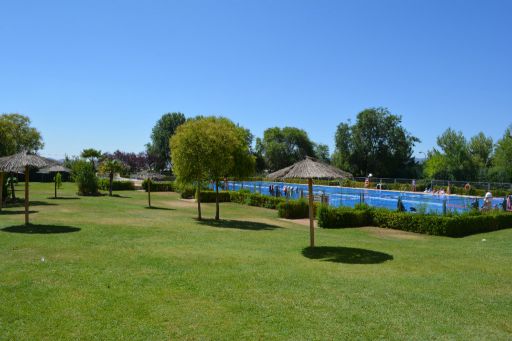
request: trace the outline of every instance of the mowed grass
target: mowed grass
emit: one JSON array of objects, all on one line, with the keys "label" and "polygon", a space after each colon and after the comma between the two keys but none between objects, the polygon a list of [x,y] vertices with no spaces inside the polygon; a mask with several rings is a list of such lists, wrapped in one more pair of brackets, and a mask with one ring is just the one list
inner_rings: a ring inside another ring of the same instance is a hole
[{"label": "mowed grass", "polygon": [[[370,339],[410,340],[414,339],[507,340],[512,339],[512,229],[462,238],[431,237],[370,228],[331,230],[317,229],[317,250],[306,249],[309,239],[307,227],[277,219],[275,211],[233,204],[221,204],[222,223],[195,221],[196,204],[180,200],[176,193],[152,193],[153,204],[160,209],[146,209],[146,193],[136,191],[118,192],[120,197],[76,197],[74,184],[66,183],[60,193],[62,199],[48,199],[52,194],[52,185],[33,183],[31,187],[31,219],[35,226],[23,228],[22,206],[6,209],[0,216],[0,339],[49,340],[61,339],[108,340],[208,339],[217,340],[263,339],[315,340]],[[203,206],[205,217],[214,217],[214,205],[207,204]],[[18,196],[24,195],[20,184]]]}]

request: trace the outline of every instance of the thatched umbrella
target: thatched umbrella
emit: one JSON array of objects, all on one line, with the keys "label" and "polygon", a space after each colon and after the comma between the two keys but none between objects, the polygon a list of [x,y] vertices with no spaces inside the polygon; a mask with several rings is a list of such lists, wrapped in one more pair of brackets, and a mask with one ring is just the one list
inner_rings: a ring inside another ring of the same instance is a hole
[{"label": "thatched umbrella", "polygon": [[[29,167],[33,167],[40,168],[45,167],[54,163],[52,160],[41,157],[37,155],[29,154],[26,152],[22,152],[17,154],[1,158],[0,159],[0,181],[3,181],[3,172],[20,172],[24,169],[25,177],[25,224],[28,225],[29,223]],[[0,200],[2,199],[0,194]]]},{"label": "thatched umbrella", "polygon": [[349,173],[327,164],[310,157],[306,157],[305,159],[290,166],[269,174],[267,178],[274,179],[288,179],[292,178],[299,179],[308,179],[309,205],[310,233],[310,246],[314,248],[314,231],[313,198],[313,178],[318,179],[334,179],[353,178],[352,174]]},{"label": "thatched umbrella", "polygon": [[[70,169],[58,164],[55,165],[41,169],[40,169],[38,173],[46,174],[55,173],[71,173]],[[54,183],[54,197],[57,198],[57,179],[55,176]]]}]

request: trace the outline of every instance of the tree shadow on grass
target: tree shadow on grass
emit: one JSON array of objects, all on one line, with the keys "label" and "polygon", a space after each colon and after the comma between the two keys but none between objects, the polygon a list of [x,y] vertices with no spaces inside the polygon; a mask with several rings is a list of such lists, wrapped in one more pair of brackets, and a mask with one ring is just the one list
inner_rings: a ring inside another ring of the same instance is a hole
[{"label": "tree shadow on grass", "polygon": [[[30,200],[29,203],[30,206],[53,206],[58,205],[55,203],[51,203],[44,201],[34,201]],[[18,200],[15,202],[7,202],[7,203],[6,207],[9,208],[24,207],[24,200],[22,199],[23,200]]]},{"label": "tree shadow on grass", "polygon": [[112,197],[121,198],[132,198],[129,196],[125,196],[118,194],[113,194]]},{"label": "tree shadow on grass", "polygon": [[76,232],[81,230],[80,228],[67,226],[51,225],[34,225],[31,224],[27,225],[21,225],[5,227],[0,231],[12,233],[37,234],[52,234],[67,233]]},{"label": "tree shadow on grass", "polygon": [[249,221],[227,220],[202,219],[204,220],[196,221],[200,224],[214,227],[223,228],[228,228],[246,230],[273,230],[281,227],[264,223]]},{"label": "tree shadow on grass", "polygon": [[[21,214],[25,214],[25,210],[8,210],[2,209],[2,211],[0,211],[0,215],[12,215]],[[30,210],[29,209],[29,214],[39,213],[38,212],[40,211]]]},{"label": "tree shadow on grass", "polygon": [[339,263],[354,264],[376,264],[385,262],[393,259],[393,256],[388,254],[376,251],[364,249],[344,247],[339,247],[319,246],[314,248],[308,247],[304,248],[302,252],[303,256],[312,259]]},{"label": "tree shadow on grass", "polygon": [[145,206],[147,207],[143,207],[146,209],[155,210],[166,210],[173,211],[176,209],[171,208],[167,208],[163,207],[151,206],[152,207]]}]

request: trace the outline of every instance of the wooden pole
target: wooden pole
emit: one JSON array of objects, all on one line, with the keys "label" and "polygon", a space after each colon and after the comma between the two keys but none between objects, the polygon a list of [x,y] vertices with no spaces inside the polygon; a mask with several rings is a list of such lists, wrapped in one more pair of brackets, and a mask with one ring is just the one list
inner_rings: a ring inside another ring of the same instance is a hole
[{"label": "wooden pole", "polygon": [[29,223],[29,167],[27,166],[25,166],[25,225],[28,225]]},{"label": "wooden pole", "polygon": [[0,211],[2,211],[3,203],[3,188],[4,190],[3,181],[4,175],[3,171],[0,171]]},{"label": "wooden pole", "polygon": [[313,190],[313,182],[311,178],[309,178],[308,181],[309,201],[309,208],[310,228],[310,247],[314,247],[315,241],[314,232],[315,234],[314,227],[314,211],[313,207],[314,203]]},{"label": "wooden pole", "polygon": [[148,186],[148,204],[150,208],[151,206],[151,180],[149,177],[147,182]]}]

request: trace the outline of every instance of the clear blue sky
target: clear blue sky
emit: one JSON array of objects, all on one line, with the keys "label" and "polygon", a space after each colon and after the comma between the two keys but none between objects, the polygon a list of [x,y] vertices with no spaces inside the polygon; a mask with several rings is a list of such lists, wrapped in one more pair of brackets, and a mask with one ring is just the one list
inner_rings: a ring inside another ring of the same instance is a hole
[{"label": "clear blue sky", "polygon": [[228,117],[260,136],[267,127],[295,126],[305,129],[313,140],[333,147],[335,128],[338,123],[354,118],[358,112],[367,107],[383,106],[402,116],[405,127],[423,141],[416,148],[416,154],[434,147],[436,136],[449,126],[470,136],[482,130],[497,140],[512,121],[512,1],[385,1],[276,1],[5,1],[0,1],[0,112],[19,112],[29,116],[43,135],[45,143],[44,155],[60,158],[65,154],[76,155],[84,148],[93,147],[106,151],[142,151],[156,121],[164,112],[181,111],[188,116],[218,114]]}]

